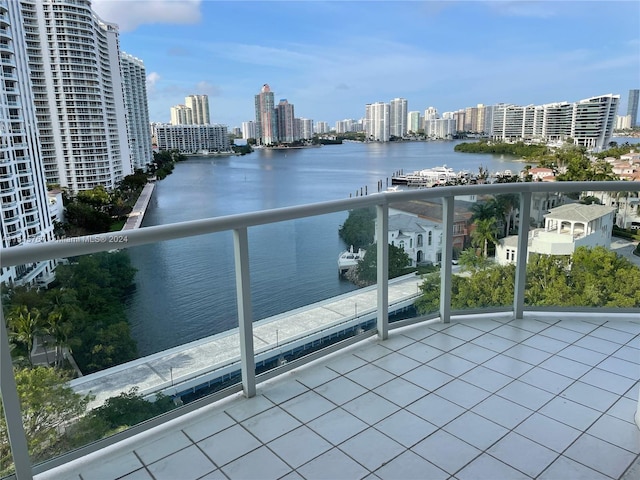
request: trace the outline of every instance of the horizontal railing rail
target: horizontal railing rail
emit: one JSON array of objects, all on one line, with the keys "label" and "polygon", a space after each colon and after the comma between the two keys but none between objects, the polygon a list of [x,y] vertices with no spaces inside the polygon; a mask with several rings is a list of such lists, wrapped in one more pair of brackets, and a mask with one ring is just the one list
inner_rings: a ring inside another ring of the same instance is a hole
[{"label": "horizontal railing rail", "polygon": [[[117,232],[62,239],[43,243],[31,243],[1,250],[0,266],[7,267],[55,259],[65,258],[226,231],[233,231],[242,389],[247,397],[256,395],[256,351],[253,344],[253,319],[249,273],[248,228],[367,207],[376,207],[376,234],[379,239],[388,238],[389,206],[404,201],[442,199],[442,221],[443,227],[439,317],[441,322],[449,322],[451,317],[452,249],[453,245],[454,201],[458,196],[493,194],[519,194],[521,211],[531,211],[532,195],[545,193],[600,192],[640,192],[640,182],[613,181],[609,182],[542,182],[456,186],[378,193],[360,197],[170,224]],[[32,478],[33,470],[23,429],[6,328],[0,328],[0,388],[17,478],[24,479]],[[389,329],[388,310],[388,246],[386,242],[377,242],[377,308],[376,329],[378,337],[382,340],[387,338]],[[515,285],[512,311],[515,318],[523,318],[529,226],[528,222],[519,222]],[[108,439],[80,449],[77,454],[60,457],[37,467],[36,471],[42,471],[105,446],[116,440]],[[134,428],[131,432],[138,432],[140,428]],[[156,420],[147,425],[157,425]],[[113,437],[118,440],[124,436]]]}]

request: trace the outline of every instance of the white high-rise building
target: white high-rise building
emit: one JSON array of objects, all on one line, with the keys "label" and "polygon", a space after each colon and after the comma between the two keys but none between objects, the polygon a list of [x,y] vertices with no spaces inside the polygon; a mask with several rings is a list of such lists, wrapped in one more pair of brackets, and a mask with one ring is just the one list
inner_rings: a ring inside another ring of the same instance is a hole
[{"label": "white high-rise building", "polygon": [[315,133],[319,134],[323,134],[331,132],[330,131],[330,130],[328,122],[324,121],[320,121],[315,123]]},{"label": "white high-rise building", "polygon": [[300,138],[303,140],[308,140],[313,138],[314,130],[314,123],[312,119],[300,118]]},{"label": "white high-rise building", "polygon": [[390,129],[390,135],[398,137],[403,137],[407,132],[407,111],[408,103],[406,99],[402,98],[396,98],[390,101],[390,111],[389,115]]},{"label": "white high-rise building", "polygon": [[407,114],[407,128],[408,132],[416,133],[422,128],[421,121],[421,115],[419,111],[412,111]]},{"label": "white high-rise building", "polygon": [[86,190],[99,185],[112,189],[125,176],[131,173],[123,91],[121,82],[120,57],[117,26],[101,21],[92,10],[90,0],[12,0],[12,3],[19,3],[24,23],[26,54],[28,58],[38,127],[42,149],[41,153],[47,182],[69,188],[73,191]]},{"label": "white high-rise building", "polygon": [[181,125],[159,124],[156,123],[152,125],[155,139],[159,150],[177,150],[181,153],[192,154],[218,152],[229,152],[231,149],[226,125]]},{"label": "white high-rise building", "polygon": [[190,108],[185,105],[180,104],[171,107],[171,121],[170,121],[172,125],[189,125],[193,124],[193,112]]},{"label": "white high-rise building", "polygon": [[[2,88],[0,100],[0,228],[2,249],[15,247],[33,242],[43,242],[53,239],[53,228],[48,207],[47,189],[37,126],[33,92],[31,86],[30,70],[25,44],[25,23],[19,3],[14,1],[0,0],[0,59],[2,66],[0,73]],[[52,280],[53,262],[47,261],[12,267],[0,268],[0,282],[13,285],[34,284],[46,284]]]},{"label": "white high-rise building", "polygon": [[537,139],[546,142],[562,142],[572,138],[574,145],[583,146],[592,151],[599,151],[607,147],[613,132],[620,95],[607,94],[571,103],[565,102],[554,103],[537,106],[532,105],[524,107],[513,105],[498,104],[493,107],[493,122],[491,135],[495,140],[512,141]]},{"label": "white high-rise building", "polygon": [[210,118],[208,96],[206,95],[190,95],[185,98],[185,106],[191,110],[192,114],[192,124],[205,125],[210,123]]},{"label": "white high-rise building", "polygon": [[253,138],[254,140],[256,137],[256,125],[254,121],[248,121],[246,122],[242,122],[242,138],[245,139]]},{"label": "white high-rise building", "polygon": [[146,85],[146,71],[143,61],[122,51],[121,56],[121,66],[123,85],[125,106],[127,113],[127,126],[129,150],[131,157],[131,165],[133,170],[140,169],[145,171],[147,167],[153,160],[153,156],[149,126],[149,120]]},{"label": "white high-rise building", "polygon": [[368,139],[374,141],[387,142],[390,138],[390,106],[388,103],[380,102],[371,104],[367,104],[365,108],[365,132]]}]

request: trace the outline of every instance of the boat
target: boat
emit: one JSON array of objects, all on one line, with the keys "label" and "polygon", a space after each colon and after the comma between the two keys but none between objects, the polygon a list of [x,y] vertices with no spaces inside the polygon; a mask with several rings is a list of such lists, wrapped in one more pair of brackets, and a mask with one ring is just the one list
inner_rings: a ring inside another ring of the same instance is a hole
[{"label": "boat", "polygon": [[411,187],[430,187],[447,184],[447,183],[457,181],[461,176],[461,172],[457,173],[453,169],[445,165],[416,171],[412,173],[404,175],[404,174],[397,175],[392,177],[392,185],[405,185]]},{"label": "boat", "polygon": [[343,252],[339,255],[338,262],[338,269],[339,275],[342,275],[352,267],[357,265],[359,261],[363,260],[366,251],[360,248],[359,248],[357,252],[354,252],[353,245],[351,245],[349,250]]}]

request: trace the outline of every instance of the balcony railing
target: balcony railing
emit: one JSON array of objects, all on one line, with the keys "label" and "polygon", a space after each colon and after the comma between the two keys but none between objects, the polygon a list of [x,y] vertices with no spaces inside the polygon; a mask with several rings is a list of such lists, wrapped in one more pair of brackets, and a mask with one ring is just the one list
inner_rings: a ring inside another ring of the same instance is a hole
[{"label": "balcony railing", "polygon": [[[376,212],[376,238],[381,239],[389,238],[389,205],[403,201],[442,199],[442,242],[439,310],[434,316],[444,323],[449,323],[452,315],[452,265],[454,214],[455,196],[490,194],[519,194],[519,211],[530,212],[532,194],[550,192],[570,193],[584,191],[640,191],[640,184],[631,182],[561,182],[557,183],[527,183],[446,187],[378,194],[348,199],[165,225],[143,228],[127,232],[127,248],[214,233],[231,232],[233,236],[238,322],[239,354],[241,385],[225,391],[223,395],[242,390],[247,397],[256,396],[256,383],[269,379],[290,367],[285,366],[281,369],[261,375],[256,375],[256,360],[259,349],[254,344],[254,322],[249,267],[249,228],[301,219],[366,207],[374,207]],[[41,472],[105,447],[140,431],[167,421],[167,417],[159,417],[143,425],[118,434],[37,466],[32,466],[22,425],[20,409],[6,329],[0,328],[0,351],[1,355],[0,386],[17,478],[30,478],[33,472]],[[1,266],[6,267],[109,251],[118,243],[121,232],[103,234],[40,244],[33,244],[7,249],[2,253]],[[368,334],[374,333],[382,340],[387,339],[390,330],[389,315],[389,251],[387,242],[377,241],[377,283],[375,287],[376,306],[373,318],[374,328]],[[525,293],[529,230],[529,222],[519,222],[513,298],[505,299],[515,319],[522,319],[525,311]],[[305,359],[303,363],[327,354],[322,350]],[[420,317],[410,321],[415,322],[426,319]],[[212,396],[210,402],[221,397]],[[640,313],[637,308],[630,311]]]}]

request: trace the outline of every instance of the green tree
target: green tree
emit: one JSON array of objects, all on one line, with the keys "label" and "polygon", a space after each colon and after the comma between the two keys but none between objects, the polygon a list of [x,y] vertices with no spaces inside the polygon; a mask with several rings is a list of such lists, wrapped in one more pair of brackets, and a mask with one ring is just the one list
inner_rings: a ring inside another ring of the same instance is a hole
[{"label": "green tree", "polygon": [[[65,427],[85,412],[86,406],[91,399],[89,395],[83,396],[76,393],[67,385],[68,379],[53,368],[43,367],[36,367],[27,369],[16,369],[15,374],[18,394],[21,404],[23,423],[31,457],[35,461],[40,461],[65,451]],[[0,451],[1,465],[10,465],[10,453],[4,414],[0,402]]]},{"label": "green tree", "polygon": [[[360,281],[367,284],[375,284],[377,277],[377,243],[368,246],[364,257],[357,266],[357,276]],[[388,251],[389,270],[388,268],[389,279],[404,275],[410,267],[410,260],[408,254],[398,247],[389,244]]]},{"label": "green tree", "polygon": [[458,260],[460,266],[462,271],[468,272],[472,272],[483,269],[488,268],[492,263],[486,258],[484,256],[478,255],[474,249],[466,249],[459,255]]},{"label": "green tree", "polygon": [[364,248],[372,243],[374,238],[375,221],[376,215],[374,208],[364,208],[350,211],[348,216],[344,223],[339,230],[339,237],[349,246],[353,246],[355,252],[360,248]]},{"label": "green tree", "polygon": [[40,333],[42,328],[41,317],[40,313],[36,308],[29,310],[25,305],[21,305],[14,308],[9,314],[8,320],[9,334],[16,343],[23,346],[30,365],[32,364],[32,350],[36,335]]},{"label": "green tree", "polygon": [[496,219],[493,217],[488,219],[477,220],[474,224],[476,228],[474,230],[471,235],[471,240],[472,246],[482,249],[484,257],[488,259],[488,247],[489,243],[496,244],[497,240],[498,229]]}]

